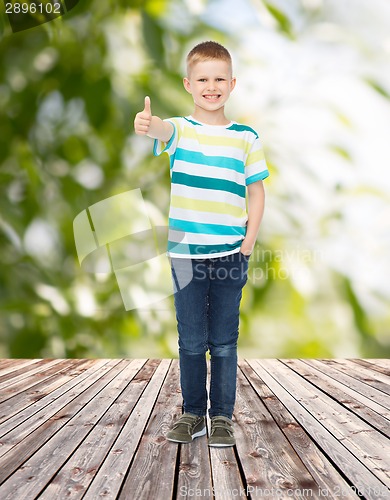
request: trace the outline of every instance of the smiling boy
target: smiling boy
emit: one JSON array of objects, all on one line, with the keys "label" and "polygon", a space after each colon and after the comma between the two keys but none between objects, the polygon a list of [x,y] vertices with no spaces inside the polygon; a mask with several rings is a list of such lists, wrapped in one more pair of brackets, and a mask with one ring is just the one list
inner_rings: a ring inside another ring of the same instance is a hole
[{"label": "smiling boy", "polygon": [[[192,115],[185,117],[175,117],[163,120],[152,114],[149,96],[145,98],[144,110],[137,114],[134,123],[136,133],[154,138],[154,154],[168,153],[170,157],[171,197],[169,216],[168,251],[175,290],[174,297],[178,331],[180,378],[183,401],[183,414],[174,424],[166,436],[168,440],[181,443],[189,443],[196,437],[206,434],[205,418],[208,396],[206,386],[207,367],[206,352],[211,352],[210,406],[211,430],[208,445],[219,447],[235,445],[232,417],[236,391],[239,309],[243,287],[247,280],[248,261],[254,247],[264,210],[264,188],[262,182],[269,174],[258,135],[252,128],[227,119],[225,115],[225,105],[236,84],[236,79],[233,75],[231,57],[226,48],[214,41],[199,43],[187,56],[187,76],[182,80],[185,88],[192,96],[195,105]],[[188,263],[192,269],[192,280],[180,288]],[[246,204],[248,193],[248,211]]]}]

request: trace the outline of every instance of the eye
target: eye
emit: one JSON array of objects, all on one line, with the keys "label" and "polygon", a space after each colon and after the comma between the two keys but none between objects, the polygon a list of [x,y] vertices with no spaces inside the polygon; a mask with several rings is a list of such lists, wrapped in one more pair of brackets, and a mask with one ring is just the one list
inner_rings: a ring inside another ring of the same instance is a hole
[{"label": "eye", "polygon": [[206,81],[206,78],[201,78],[197,81],[204,82]]},{"label": "eye", "polygon": [[217,78],[217,81],[225,81],[225,79],[223,78]]}]

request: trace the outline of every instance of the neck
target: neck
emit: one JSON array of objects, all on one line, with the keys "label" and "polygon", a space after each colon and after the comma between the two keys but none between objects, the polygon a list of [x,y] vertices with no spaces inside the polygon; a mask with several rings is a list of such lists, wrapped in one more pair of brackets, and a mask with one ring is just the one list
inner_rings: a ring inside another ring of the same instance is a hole
[{"label": "neck", "polygon": [[199,121],[211,125],[226,125],[231,122],[225,117],[224,108],[221,108],[215,111],[208,111],[198,107],[197,106],[192,114],[194,119]]}]

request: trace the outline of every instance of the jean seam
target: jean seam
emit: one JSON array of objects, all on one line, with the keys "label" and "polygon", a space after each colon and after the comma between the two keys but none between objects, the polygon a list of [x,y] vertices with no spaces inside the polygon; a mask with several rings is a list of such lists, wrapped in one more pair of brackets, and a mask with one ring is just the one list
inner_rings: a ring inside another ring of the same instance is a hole
[{"label": "jean seam", "polygon": [[206,368],[204,374],[203,387],[206,387],[206,397],[205,406],[206,410],[205,410],[207,413],[207,401],[208,397],[207,390],[207,364],[206,353],[208,349],[208,332],[209,328],[208,321],[209,296],[209,291],[208,289],[205,295],[204,311],[203,315],[204,319],[203,326],[204,324],[203,331],[204,335],[203,339],[205,351],[205,360]]},{"label": "jean seam", "polygon": [[[210,389],[210,403],[211,401],[211,394],[213,394],[213,385],[214,377],[212,376],[213,372],[213,367],[214,363],[213,360],[213,356],[211,356],[210,367],[211,372]],[[211,409],[212,411],[212,408]]]},{"label": "jean seam", "polygon": [[174,283],[176,287],[176,291],[179,291],[180,289],[180,288],[176,274],[176,271],[172,268],[171,267]]},{"label": "jean seam", "polygon": [[207,291],[206,295],[205,293],[203,312],[203,344],[207,352],[208,346],[208,313],[209,303],[208,305],[209,297],[209,291]]}]

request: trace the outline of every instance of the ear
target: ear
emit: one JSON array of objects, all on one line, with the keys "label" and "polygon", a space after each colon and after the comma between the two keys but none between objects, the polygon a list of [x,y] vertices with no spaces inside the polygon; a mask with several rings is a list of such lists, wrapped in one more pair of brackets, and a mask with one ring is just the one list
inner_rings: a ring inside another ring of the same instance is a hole
[{"label": "ear", "polygon": [[235,89],[236,81],[236,77],[234,77],[231,79],[230,86],[230,92],[233,91],[234,87]]},{"label": "ear", "polygon": [[183,84],[186,91],[191,94],[192,92],[191,93],[191,88],[189,80],[187,77],[184,77],[183,80]]}]

